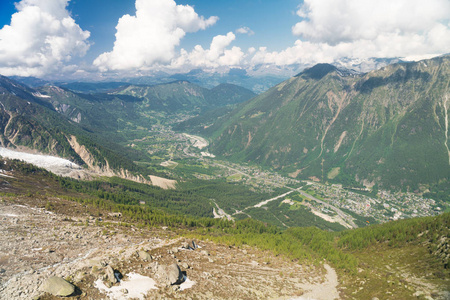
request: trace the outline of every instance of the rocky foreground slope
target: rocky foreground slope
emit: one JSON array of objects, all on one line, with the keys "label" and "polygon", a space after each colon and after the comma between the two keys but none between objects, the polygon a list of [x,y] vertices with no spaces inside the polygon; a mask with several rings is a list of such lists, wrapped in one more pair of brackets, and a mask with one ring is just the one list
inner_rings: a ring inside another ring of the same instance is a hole
[{"label": "rocky foreground slope", "polygon": [[[194,218],[187,215],[172,214],[140,204],[123,205],[126,194],[116,191],[122,198],[114,198],[115,202],[105,199],[105,193],[92,193],[88,188],[92,183],[60,178],[27,164],[9,161],[3,163],[0,174],[0,299],[60,299],[62,295],[69,295],[68,299],[346,299],[449,299],[450,292],[450,214],[392,222],[338,233],[333,233],[314,228],[292,228],[282,231],[261,222],[249,219],[236,222],[206,218]],[[113,186],[99,182],[107,191]]]},{"label": "rocky foreground slope", "polygon": [[[324,300],[339,296],[337,288],[338,281],[335,271],[329,266],[300,265],[285,258],[249,247],[241,248],[224,246],[209,242],[185,238],[168,229],[147,230],[118,225],[118,215],[98,216],[96,211],[87,211],[85,206],[60,199],[54,199],[46,204],[35,198],[3,199],[0,203],[0,244],[1,248],[0,263],[0,299],[57,299],[61,298],[42,291],[48,279],[52,277],[60,277],[73,284],[75,288],[69,299],[219,299],[297,299],[302,295]],[[180,279],[171,284],[169,276]],[[179,267],[180,273],[171,267],[174,263]],[[58,213],[63,208],[68,214]],[[122,279],[117,283],[116,276]],[[47,209],[41,207],[47,205]]]}]

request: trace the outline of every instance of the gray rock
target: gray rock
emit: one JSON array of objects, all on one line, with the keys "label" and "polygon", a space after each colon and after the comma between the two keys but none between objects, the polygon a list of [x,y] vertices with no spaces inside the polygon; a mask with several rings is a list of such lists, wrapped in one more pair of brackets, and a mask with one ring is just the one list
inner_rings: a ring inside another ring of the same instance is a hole
[{"label": "gray rock", "polygon": [[167,274],[168,282],[172,285],[181,283],[183,279],[183,275],[179,267],[176,263],[170,264],[172,265],[167,266]]},{"label": "gray rock", "polygon": [[69,296],[75,292],[75,286],[60,277],[49,277],[41,286],[41,291],[49,293],[55,296],[62,296],[64,297]]},{"label": "gray rock", "polygon": [[107,266],[106,267],[106,271],[107,281],[111,283],[112,285],[116,283],[117,281],[116,277],[115,277],[113,268],[109,265]]},{"label": "gray rock", "polygon": [[176,263],[174,263],[170,265],[159,265],[157,266],[156,275],[158,282],[165,285],[170,285],[179,284],[183,282],[183,275],[179,267]]},{"label": "gray rock", "polygon": [[152,257],[148,252],[144,251],[138,251],[138,254],[139,258],[145,261],[151,261],[152,259]]}]

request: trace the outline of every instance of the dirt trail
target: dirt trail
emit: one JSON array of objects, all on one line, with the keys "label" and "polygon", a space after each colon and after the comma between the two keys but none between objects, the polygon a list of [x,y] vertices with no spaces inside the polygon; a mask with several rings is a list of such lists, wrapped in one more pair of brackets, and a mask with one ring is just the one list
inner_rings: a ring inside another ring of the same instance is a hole
[{"label": "dirt trail", "polygon": [[339,294],[337,289],[338,281],[337,275],[335,271],[332,267],[325,263],[324,266],[327,271],[324,282],[320,284],[302,284],[302,289],[308,291],[300,297],[291,300],[323,300],[340,299]]}]

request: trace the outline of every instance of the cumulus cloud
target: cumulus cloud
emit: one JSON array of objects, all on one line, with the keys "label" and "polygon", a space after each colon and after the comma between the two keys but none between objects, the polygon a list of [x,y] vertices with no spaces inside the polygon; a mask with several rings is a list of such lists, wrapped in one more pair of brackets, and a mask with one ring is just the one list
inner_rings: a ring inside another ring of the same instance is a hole
[{"label": "cumulus cloud", "polygon": [[449,52],[450,38],[450,2],[446,0],[393,0],[305,0],[297,13],[303,20],[292,26],[293,35],[298,35],[301,39],[297,40],[294,45],[282,51],[269,52],[265,46],[257,50],[251,59],[252,64],[272,64],[279,65],[302,64],[313,64],[321,62],[332,62],[344,57],[363,59],[374,57],[401,57],[407,59],[420,59]]},{"label": "cumulus cloud", "polygon": [[440,25],[440,21],[449,20],[450,12],[450,2],[446,0],[398,0],[394,1],[388,0],[336,0],[332,1],[326,0],[306,0],[297,14],[305,19],[294,26],[292,30],[295,35],[299,35],[312,42],[325,42],[332,45],[342,42],[346,42],[363,39],[368,40],[375,39],[382,35],[392,35],[405,36],[413,34],[425,34],[435,27]]},{"label": "cumulus cloud", "polygon": [[214,16],[207,19],[197,14],[191,6],[187,5],[178,5],[172,0],[154,0],[150,1],[142,0],[136,0],[136,16],[125,15],[118,21],[115,44],[112,51],[104,53],[94,60],[94,64],[102,71],[112,70],[143,69],[151,68],[155,64],[169,64],[175,56],[175,49],[187,32],[195,32],[199,30],[203,30],[217,22],[218,18]]},{"label": "cumulus cloud", "polygon": [[83,56],[89,48],[88,39],[90,35],[89,31],[83,31],[70,15],[66,8],[69,0],[23,0],[15,4],[17,12],[12,15],[10,25],[5,25],[0,31],[0,73],[7,76],[13,75],[30,76],[40,76],[71,67],[64,65],[75,56]]},{"label": "cumulus cloud", "polygon": [[245,27],[238,28],[236,31],[236,33],[242,34],[246,34],[250,36],[253,35],[254,35],[254,31],[249,28],[244,26]]},{"label": "cumulus cloud", "polygon": [[233,32],[230,32],[226,35],[218,35],[213,38],[209,49],[205,49],[200,45],[195,46],[193,50],[190,53],[183,49],[180,52],[180,56],[173,62],[172,67],[175,68],[180,68],[184,66],[195,67],[212,68],[238,66],[244,57],[244,54],[240,47],[233,47],[230,49],[226,48],[237,38]]}]

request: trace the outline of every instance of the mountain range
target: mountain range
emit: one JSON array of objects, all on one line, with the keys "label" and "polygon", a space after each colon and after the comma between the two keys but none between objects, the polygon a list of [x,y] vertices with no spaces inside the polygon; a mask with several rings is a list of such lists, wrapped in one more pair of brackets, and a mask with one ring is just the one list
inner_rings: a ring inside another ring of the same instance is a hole
[{"label": "mountain range", "polygon": [[428,187],[438,184],[448,184],[450,176],[450,159],[448,131],[449,124],[448,117],[450,105],[450,55],[409,63],[397,63],[364,74],[326,64],[320,64],[306,70],[274,87],[221,116],[192,119],[180,124],[179,130],[188,130],[207,137],[211,140],[210,152],[235,161],[256,163],[290,175],[295,178],[335,182],[361,187],[426,191]]},{"label": "mountain range", "polygon": [[149,128],[160,121],[153,114],[161,118],[176,119],[179,113],[195,114],[202,111],[241,102],[255,96],[253,92],[241,87],[230,84],[223,84],[209,90],[185,81],[179,81],[155,86],[131,85],[120,86],[106,93],[95,93],[91,94],[75,92],[66,88],[50,85],[32,88],[4,76],[0,78],[0,139],[2,147],[21,148],[28,151],[34,150],[67,158],[79,164],[99,172],[117,175],[134,173],[133,176],[120,176],[127,178],[137,178],[148,173],[147,169],[137,166],[135,161],[151,161],[147,154],[124,146],[127,141],[127,131],[139,128]]},{"label": "mountain range", "polygon": [[210,89],[182,80],[156,85],[105,84],[98,86],[99,90],[111,88],[106,92],[82,93],[76,89],[96,90],[95,85],[73,85],[74,90],[50,85],[32,88],[5,77],[0,79],[2,110],[2,146],[24,146],[73,159],[80,164],[84,162],[69,143],[72,135],[83,141],[99,166],[111,165],[101,157],[107,153],[126,158],[128,169],[135,169],[134,161],[145,160],[147,155],[126,147],[114,147],[117,143],[125,145],[124,129],[149,128],[163,116],[177,122],[175,114],[200,115],[177,125],[175,129],[199,134],[211,139],[210,152],[233,161],[254,163],[280,172],[295,178],[370,188],[397,189],[425,192],[434,185],[448,185],[450,173],[450,154],[448,142],[449,84],[449,55],[412,63],[396,63],[374,71],[363,73],[327,64],[318,64],[279,84],[257,96],[249,90],[232,84],[222,84]]}]

